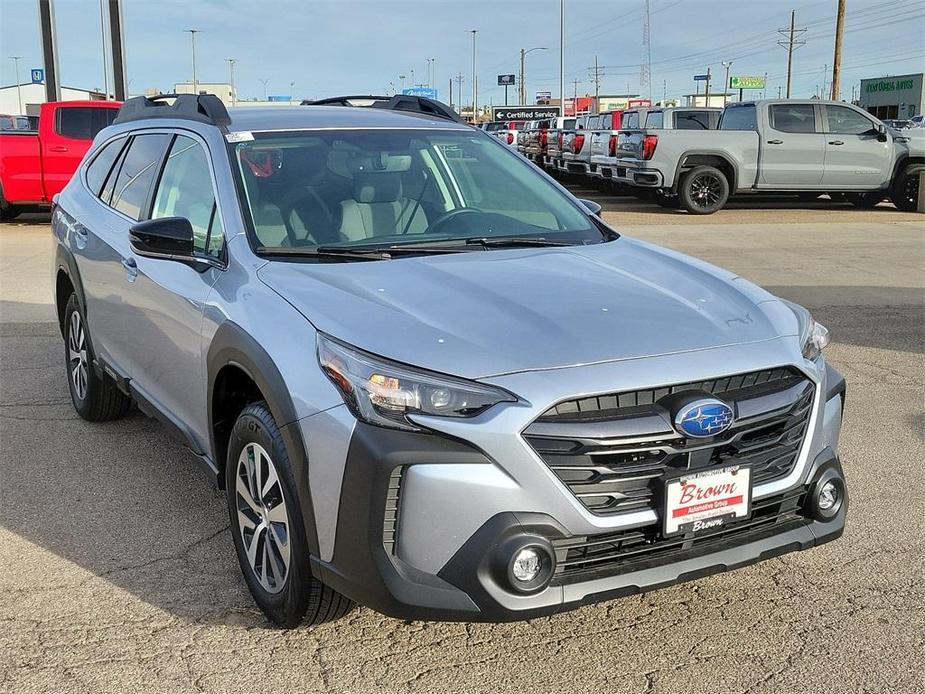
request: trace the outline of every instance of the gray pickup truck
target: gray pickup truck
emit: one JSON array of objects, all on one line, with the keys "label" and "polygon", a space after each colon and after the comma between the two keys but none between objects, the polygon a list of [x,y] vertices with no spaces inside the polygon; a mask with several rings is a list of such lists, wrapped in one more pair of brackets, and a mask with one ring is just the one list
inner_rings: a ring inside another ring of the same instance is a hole
[{"label": "gray pickup truck", "polygon": [[731,193],[768,192],[821,193],[843,193],[852,204],[870,208],[889,196],[900,210],[916,209],[919,173],[925,168],[925,150],[920,139],[900,137],[871,115],[849,103],[815,100],[769,100],[730,104],[724,109],[717,130],[621,130],[618,140],[618,157],[613,180],[654,190],[666,201],[676,200],[678,205],[693,214],[710,214],[724,207]]}]

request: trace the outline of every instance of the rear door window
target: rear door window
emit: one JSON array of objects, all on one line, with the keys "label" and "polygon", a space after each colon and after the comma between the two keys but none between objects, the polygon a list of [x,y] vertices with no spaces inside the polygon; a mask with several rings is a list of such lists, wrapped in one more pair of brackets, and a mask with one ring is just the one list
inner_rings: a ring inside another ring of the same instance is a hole
[{"label": "rear door window", "polygon": [[635,111],[625,112],[624,111],[621,128],[624,129],[638,129],[640,126],[640,120],[639,113]]},{"label": "rear door window", "polygon": [[56,132],[63,137],[84,140],[91,140],[104,128],[111,125],[117,114],[118,110],[114,108],[84,107],[61,107],[56,112]]},{"label": "rear door window", "polygon": [[148,196],[170,137],[168,134],[158,133],[138,135],[134,137],[123,159],[112,192],[111,206],[136,221],[142,219],[147,207]]},{"label": "rear door window", "polygon": [[87,168],[86,175],[86,181],[89,188],[95,195],[100,195],[101,190],[108,175],[126,142],[126,138],[121,137],[107,143],[94,158]]},{"label": "rear door window", "polygon": [[811,104],[777,104],[770,106],[770,114],[771,126],[777,131],[790,133],[816,133],[815,118],[815,107]]},{"label": "rear door window", "polygon": [[733,130],[738,131],[757,130],[756,110],[753,104],[742,106],[730,106],[725,109],[721,118],[719,128],[721,130]]}]

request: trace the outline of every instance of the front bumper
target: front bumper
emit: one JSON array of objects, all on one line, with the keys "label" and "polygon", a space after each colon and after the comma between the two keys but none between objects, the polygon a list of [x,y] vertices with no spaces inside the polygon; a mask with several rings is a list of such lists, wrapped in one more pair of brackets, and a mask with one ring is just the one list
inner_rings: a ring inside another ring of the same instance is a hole
[{"label": "front bumper", "polygon": [[524,490],[497,463],[487,442],[477,447],[453,436],[392,431],[357,423],[353,429],[346,455],[338,506],[332,556],[313,559],[315,574],[338,591],[384,614],[407,619],[479,621],[512,621],[568,610],[581,605],[658,588],[755,563],[785,553],[807,549],[840,537],[845,526],[846,504],[831,521],[814,520],[803,506],[818,476],[828,470],[844,479],[837,453],[844,385],[838,373],[827,367],[814,430],[806,444],[812,454],[803,465],[797,483],[776,492],[791,499],[791,512],[759,527],[634,560],[613,562],[594,571],[555,576],[547,588],[527,596],[512,589],[496,569],[502,554],[522,537],[550,543],[559,559],[576,540],[594,542],[612,535],[614,528],[581,526],[537,486]]}]

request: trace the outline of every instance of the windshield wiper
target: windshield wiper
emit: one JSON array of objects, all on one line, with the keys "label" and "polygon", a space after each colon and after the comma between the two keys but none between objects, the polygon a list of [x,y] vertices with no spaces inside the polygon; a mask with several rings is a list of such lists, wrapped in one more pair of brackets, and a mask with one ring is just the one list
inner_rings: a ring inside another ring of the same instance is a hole
[{"label": "windshield wiper", "polygon": [[389,254],[379,249],[351,249],[344,247],[258,247],[258,252],[264,255],[290,257],[311,257],[338,258],[350,260],[374,260],[389,259]]},{"label": "windshield wiper", "polygon": [[557,247],[574,245],[566,242],[554,241],[539,237],[475,237],[464,240],[466,244],[493,248],[516,247]]}]

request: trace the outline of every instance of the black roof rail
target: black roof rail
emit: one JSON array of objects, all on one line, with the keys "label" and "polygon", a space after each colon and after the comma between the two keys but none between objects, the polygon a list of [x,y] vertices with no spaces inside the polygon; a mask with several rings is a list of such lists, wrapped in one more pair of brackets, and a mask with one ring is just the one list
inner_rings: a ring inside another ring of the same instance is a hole
[{"label": "black roof rail", "polygon": [[307,106],[317,105],[334,106],[367,107],[401,111],[411,114],[430,116],[461,123],[465,122],[460,115],[449,106],[439,101],[419,96],[397,94],[392,96],[370,95],[337,96],[318,100],[303,100],[300,105]]},{"label": "black roof rail", "polygon": [[212,124],[225,129],[232,121],[223,102],[213,94],[160,94],[152,97],[144,96],[134,97],[125,101],[119,110],[113,124],[117,124],[151,118],[166,118],[190,120]]}]

